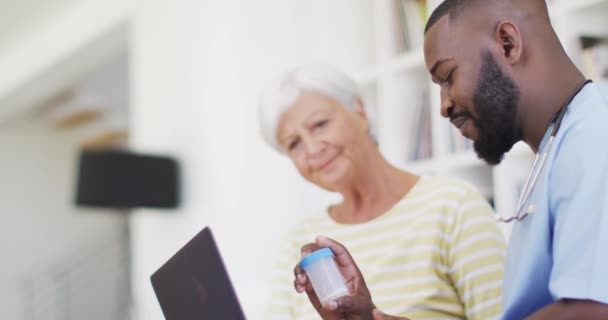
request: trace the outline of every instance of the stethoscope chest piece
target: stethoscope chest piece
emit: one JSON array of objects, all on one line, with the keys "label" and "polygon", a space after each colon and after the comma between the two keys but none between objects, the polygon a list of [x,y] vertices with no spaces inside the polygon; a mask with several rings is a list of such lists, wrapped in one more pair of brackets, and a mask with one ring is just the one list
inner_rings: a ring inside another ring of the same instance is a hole
[{"label": "stethoscope chest piece", "polygon": [[529,215],[534,214],[536,210],[536,206],[534,204],[530,204],[527,208],[526,213]]}]

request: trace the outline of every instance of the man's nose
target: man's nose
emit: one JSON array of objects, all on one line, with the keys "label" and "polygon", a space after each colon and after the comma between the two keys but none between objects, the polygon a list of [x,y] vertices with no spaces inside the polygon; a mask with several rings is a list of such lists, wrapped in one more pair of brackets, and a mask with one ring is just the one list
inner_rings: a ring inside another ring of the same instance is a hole
[{"label": "man's nose", "polygon": [[441,106],[440,111],[441,109],[441,115],[446,118],[448,118],[451,113],[454,106],[454,101],[449,97],[446,86],[442,86],[441,89]]}]

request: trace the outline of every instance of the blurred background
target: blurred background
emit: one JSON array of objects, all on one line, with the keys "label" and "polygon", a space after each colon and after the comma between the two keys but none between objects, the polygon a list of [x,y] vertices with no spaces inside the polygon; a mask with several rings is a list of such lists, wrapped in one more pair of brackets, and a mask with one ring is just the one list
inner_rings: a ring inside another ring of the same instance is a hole
[{"label": "blurred background", "polygon": [[[317,212],[338,198],[303,181],[289,161],[264,143],[258,130],[257,105],[259,90],[279,73],[299,63],[315,60],[333,64],[357,78],[369,107],[377,109],[381,151],[396,165],[420,173],[457,175],[477,185],[499,211],[511,211],[533,155],[523,145],[516,148],[499,168],[488,168],[473,155],[468,141],[460,140],[438,114],[438,93],[426,75],[419,36],[427,15],[440,1],[400,0],[167,0],[14,0],[0,2],[0,158],[1,222],[0,319],[163,319],[148,277],[205,225],[213,229],[235,288],[249,319],[262,319],[269,296],[270,271],[282,236],[298,218]],[[551,5],[561,35],[575,61],[598,80],[607,78],[606,60],[607,0],[554,0]],[[139,185],[166,181],[137,181],[130,168],[144,162],[114,166],[102,160],[83,171],[83,154],[118,150],[129,159],[165,159],[158,172],[166,169],[178,179],[168,203],[94,201],[83,196],[86,186],[100,186],[91,176],[106,177],[107,191],[138,196]],[[579,45],[580,37],[593,37],[592,46]]]}]

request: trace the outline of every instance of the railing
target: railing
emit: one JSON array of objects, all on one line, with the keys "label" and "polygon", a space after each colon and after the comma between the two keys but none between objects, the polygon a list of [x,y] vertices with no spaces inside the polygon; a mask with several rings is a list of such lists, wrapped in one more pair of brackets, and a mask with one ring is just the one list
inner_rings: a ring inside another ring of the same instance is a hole
[{"label": "railing", "polygon": [[131,299],[130,280],[130,256],[128,232],[126,226],[124,231],[118,232],[102,240],[89,245],[73,254],[42,270],[31,272],[15,280],[6,293],[8,298],[0,302],[0,307],[4,302],[13,304],[3,309],[7,312],[12,309],[12,315],[0,316],[3,319],[36,320],[42,319],[49,320],[78,320],[82,319],[93,320],[129,320],[129,311]]}]

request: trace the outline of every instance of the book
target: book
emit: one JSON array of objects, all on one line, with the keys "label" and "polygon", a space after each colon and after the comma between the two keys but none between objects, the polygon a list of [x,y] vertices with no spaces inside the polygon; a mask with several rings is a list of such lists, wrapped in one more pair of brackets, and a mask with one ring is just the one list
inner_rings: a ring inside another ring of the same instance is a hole
[{"label": "book", "polygon": [[400,26],[399,37],[404,44],[403,49],[407,51],[422,47],[424,34],[424,29],[427,18],[427,0],[395,0],[395,5],[397,10],[399,24]]},{"label": "book", "polygon": [[411,125],[408,130],[409,134],[408,153],[407,157],[408,161],[415,161],[432,157],[432,138],[431,117],[429,99],[429,91],[426,89],[420,91],[418,98],[415,104]]}]

